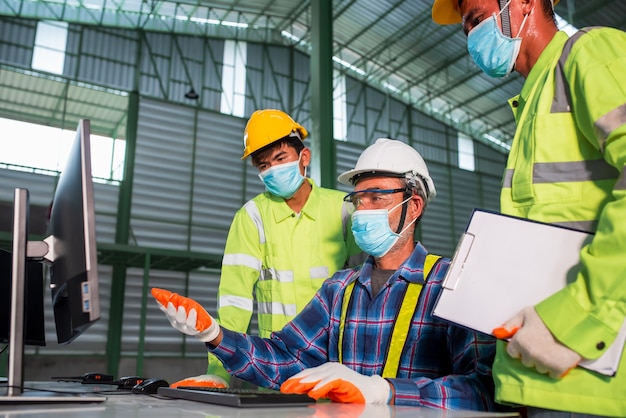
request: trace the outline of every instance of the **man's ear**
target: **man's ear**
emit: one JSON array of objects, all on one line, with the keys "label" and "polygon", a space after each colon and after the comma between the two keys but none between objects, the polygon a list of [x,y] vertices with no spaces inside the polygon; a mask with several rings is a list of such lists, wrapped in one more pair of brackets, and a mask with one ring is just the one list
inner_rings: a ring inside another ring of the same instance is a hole
[{"label": "man's ear", "polygon": [[415,209],[416,217],[420,217],[423,213],[425,208],[425,204],[424,200],[421,196],[416,193],[413,193],[413,194],[410,201],[412,203],[411,207]]},{"label": "man's ear", "polygon": [[300,161],[303,167],[308,167],[311,161],[311,152],[309,148],[304,148],[301,152]]},{"label": "man's ear", "polygon": [[519,0],[519,4],[521,9],[524,16],[528,15],[534,8],[537,1],[535,0]]}]

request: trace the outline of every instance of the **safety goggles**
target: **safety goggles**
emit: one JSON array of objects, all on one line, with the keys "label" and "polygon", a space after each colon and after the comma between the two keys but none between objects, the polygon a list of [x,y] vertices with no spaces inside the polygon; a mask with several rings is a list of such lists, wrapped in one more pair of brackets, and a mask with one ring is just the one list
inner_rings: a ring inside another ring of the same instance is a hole
[{"label": "safety goggles", "polygon": [[371,209],[382,209],[388,207],[393,201],[392,194],[404,192],[406,188],[397,188],[395,189],[368,189],[355,191],[347,194],[343,200],[351,205],[350,210],[353,211],[357,209],[362,205]]}]

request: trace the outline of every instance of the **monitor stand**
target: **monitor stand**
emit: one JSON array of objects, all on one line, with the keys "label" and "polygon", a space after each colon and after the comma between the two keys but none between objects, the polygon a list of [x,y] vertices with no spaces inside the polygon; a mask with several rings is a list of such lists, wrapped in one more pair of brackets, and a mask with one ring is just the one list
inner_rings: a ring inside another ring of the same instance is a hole
[{"label": "monitor stand", "polygon": [[46,383],[48,390],[44,387],[24,391],[23,382],[24,330],[24,296],[26,261],[29,255],[28,231],[29,200],[28,189],[15,189],[14,203],[13,248],[10,328],[9,345],[9,364],[6,390],[0,394],[0,405],[20,403],[97,402],[103,402],[106,397],[88,393],[72,391],[61,392],[62,389],[56,390]]}]

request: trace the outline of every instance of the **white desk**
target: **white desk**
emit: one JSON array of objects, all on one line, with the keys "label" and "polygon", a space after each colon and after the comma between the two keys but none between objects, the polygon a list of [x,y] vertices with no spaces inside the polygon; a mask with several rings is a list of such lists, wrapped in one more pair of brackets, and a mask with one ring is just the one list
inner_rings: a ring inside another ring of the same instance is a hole
[{"label": "white desk", "polygon": [[[69,418],[73,417],[90,418],[197,418],[330,418],[449,418],[490,417],[515,417],[520,415],[512,413],[487,413],[471,411],[450,411],[426,408],[382,405],[368,405],[321,403],[309,406],[269,408],[237,408],[214,405],[191,401],[168,399],[159,396],[133,394],[128,391],[119,391],[119,394],[102,394],[108,399],[100,403],[11,404],[0,404],[0,418]],[[85,392],[94,391],[115,390],[115,386],[103,385],[77,385],[83,387]],[[55,384],[57,389],[72,386],[76,389],[76,384]]]}]

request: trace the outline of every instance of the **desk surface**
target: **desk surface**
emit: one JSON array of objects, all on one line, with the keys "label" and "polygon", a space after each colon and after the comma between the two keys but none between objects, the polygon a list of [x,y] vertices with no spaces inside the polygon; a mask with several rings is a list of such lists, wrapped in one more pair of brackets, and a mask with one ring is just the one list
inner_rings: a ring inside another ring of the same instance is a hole
[{"label": "desk surface", "polygon": [[458,418],[481,417],[514,417],[519,415],[502,413],[487,413],[471,411],[450,411],[426,408],[383,405],[369,405],[320,403],[308,406],[269,408],[237,408],[207,404],[199,402],[165,398],[157,395],[147,395],[133,394],[128,391],[116,391],[114,386],[106,385],[86,385],[68,384],[55,384],[56,391],[65,388],[72,392],[92,392],[107,391],[100,395],[106,397],[105,402],[93,403],[62,403],[14,404],[0,403],[0,418],[68,418],[72,417],[91,418],[177,418],[181,417],[216,418],[336,418],[351,418],[355,417],[366,418]]}]

